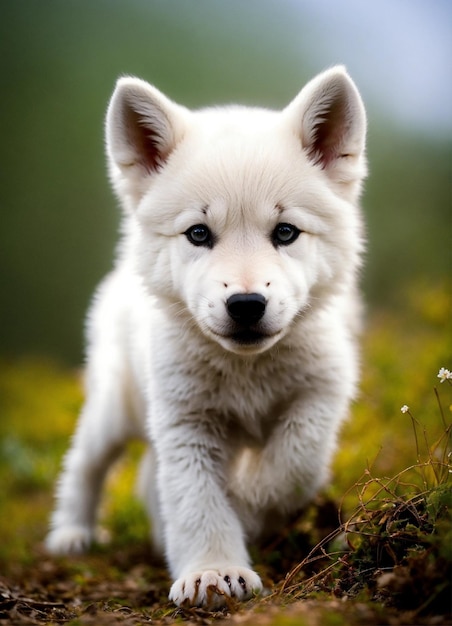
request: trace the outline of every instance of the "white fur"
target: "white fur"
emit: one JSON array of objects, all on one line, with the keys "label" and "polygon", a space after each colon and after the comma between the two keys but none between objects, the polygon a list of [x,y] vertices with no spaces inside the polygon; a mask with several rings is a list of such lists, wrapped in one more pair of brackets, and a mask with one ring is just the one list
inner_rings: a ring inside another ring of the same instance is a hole
[{"label": "white fur", "polygon": [[[169,597],[176,602],[220,606],[227,594],[243,599],[263,587],[251,566],[245,542],[268,530],[272,522],[304,507],[326,481],[338,431],[357,386],[358,364],[355,336],[359,314],[356,281],[363,246],[361,220],[357,203],[365,170],[365,113],[359,94],[344,69],[338,66],[318,76],[281,112],[233,106],[192,112],[172,102],[149,84],[134,78],[120,78],[109,107],[106,126],[108,160],[112,182],[124,207],[123,237],[114,271],[101,283],[88,319],[87,397],[60,481],[47,546],[54,554],[85,550],[93,538],[97,504],[106,471],[130,437],[144,437],[150,444],[140,483],[150,513],[155,545],[164,551],[174,582]],[[252,326],[261,333],[255,343],[241,343],[233,334],[237,326],[228,313],[226,303],[233,294],[260,294],[266,303],[264,316]],[[279,223],[295,225],[302,233],[288,246],[272,240],[271,234]],[[214,235],[213,245],[194,245],[184,233],[196,224],[206,225]]]}]

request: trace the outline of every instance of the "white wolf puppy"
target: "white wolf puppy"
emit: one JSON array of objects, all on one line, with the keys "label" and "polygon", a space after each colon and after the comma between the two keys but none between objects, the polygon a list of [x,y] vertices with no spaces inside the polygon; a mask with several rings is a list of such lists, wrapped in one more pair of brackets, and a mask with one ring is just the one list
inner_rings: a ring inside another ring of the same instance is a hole
[{"label": "white wolf puppy", "polygon": [[172,102],[155,88],[137,78],[121,78],[112,97],[106,119],[106,141],[111,180],[124,209],[123,235],[115,268],[98,289],[88,321],[87,399],[61,476],[47,546],[52,553],[80,552],[93,540],[96,510],[105,473],[131,437],[143,437],[150,445],[142,471],[142,491],[151,517],[154,543],[165,555],[174,581],[169,596],[177,604],[220,606],[228,595],[242,600],[263,587],[251,566],[246,544],[286,515],[303,508],[326,482],[339,428],[355,392],[358,375],[356,338],[359,313],[356,285],[363,243],[358,197],[366,170],[364,150],[366,126],[364,107],[356,87],[343,67],[335,67],[314,78],[282,112],[235,106],[191,111]]}]

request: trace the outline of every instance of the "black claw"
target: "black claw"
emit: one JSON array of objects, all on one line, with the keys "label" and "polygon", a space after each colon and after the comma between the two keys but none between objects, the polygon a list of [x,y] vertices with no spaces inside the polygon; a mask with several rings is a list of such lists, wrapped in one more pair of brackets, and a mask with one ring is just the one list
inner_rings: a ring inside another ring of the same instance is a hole
[{"label": "black claw", "polygon": [[238,578],[238,582],[242,588],[245,593],[247,590],[246,583],[245,579],[241,576]]},{"label": "black claw", "polygon": [[228,574],[224,577],[224,581],[228,584],[229,588],[231,588],[231,580]]},{"label": "black claw", "polygon": [[198,578],[195,582],[195,588],[194,597],[190,600],[194,603],[195,603],[198,596],[200,584],[201,584],[201,578]]}]

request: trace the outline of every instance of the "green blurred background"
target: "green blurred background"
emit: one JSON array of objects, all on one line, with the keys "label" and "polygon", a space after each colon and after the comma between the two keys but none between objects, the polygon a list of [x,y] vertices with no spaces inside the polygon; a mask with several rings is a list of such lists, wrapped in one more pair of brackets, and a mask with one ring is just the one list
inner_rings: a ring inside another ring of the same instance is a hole
[{"label": "green blurred background", "polygon": [[108,183],[104,166],[103,125],[105,110],[117,76],[131,73],[152,82],[174,99],[192,108],[231,101],[280,108],[290,101],[309,78],[334,63],[345,63],[364,96],[369,115],[369,147],[370,175],[363,200],[369,235],[369,250],[363,286],[370,307],[387,306],[403,308],[404,286],[442,282],[450,276],[452,219],[450,178],[452,157],[451,116],[452,3],[447,0],[380,0],[376,3],[353,0],[89,0],[0,0],[1,141],[0,146],[0,355],[48,354],[68,363],[79,363],[83,355],[83,317],[96,283],[111,265],[120,213]]}]

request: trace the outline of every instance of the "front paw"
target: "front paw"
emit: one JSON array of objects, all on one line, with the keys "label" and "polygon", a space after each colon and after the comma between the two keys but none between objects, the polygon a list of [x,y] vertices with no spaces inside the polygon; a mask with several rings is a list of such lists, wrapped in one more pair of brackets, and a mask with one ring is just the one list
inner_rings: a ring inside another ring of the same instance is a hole
[{"label": "front paw", "polygon": [[47,550],[52,554],[58,555],[79,554],[85,552],[91,545],[93,537],[93,533],[91,528],[84,526],[73,525],[75,526],[64,526],[55,528],[49,532],[46,538],[45,543]]},{"label": "front paw", "polygon": [[225,605],[231,597],[240,600],[244,600],[262,591],[262,583],[258,575],[253,571],[244,567],[231,567],[212,569],[194,572],[181,577],[175,581],[170,590],[169,599],[179,606],[185,604],[192,606],[203,606],[210,609],[215,609]]}]

